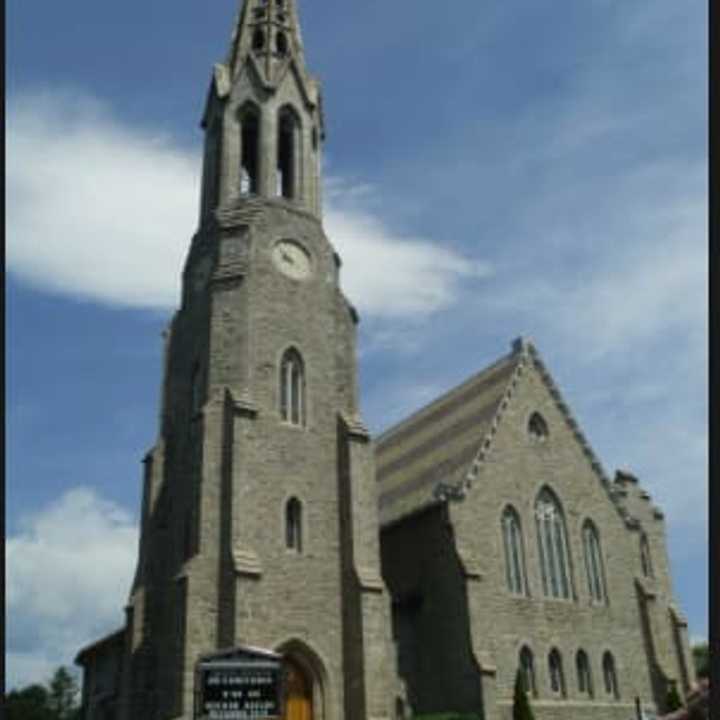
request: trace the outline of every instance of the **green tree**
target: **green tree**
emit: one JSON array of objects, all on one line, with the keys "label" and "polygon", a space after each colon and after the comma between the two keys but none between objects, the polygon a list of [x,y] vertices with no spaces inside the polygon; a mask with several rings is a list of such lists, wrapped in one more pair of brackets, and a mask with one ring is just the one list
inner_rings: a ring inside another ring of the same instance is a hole
[{"label": "green tree", "polygon": [[665,707],[667,713],[673,712],[683,706],[679,693],[675,684],[671,684],[668,690],[666,698]]},{"label": "green tree", "polygon": [[77,717],[78,705],[77,701],[79,692],[78,688],[78,684],[74,676],[63,666],[57,669],[52,678],[49,685],[49,706],[54,713],[54,717],[58,720],[73,720]]},{"label": "green tree", "polygon": [[37,684],[32,684],[21,689],[12,691],[5,696],[5,716],[7,720],[56,720],[54,715],[49,705],[49,692],[44,686]]},{"label": "green tree", "polygon": [[7,720],[79,720],[81,710],[78,703],[78,684],[75,678],[66,667],[60,667],[55,672],[48,685],[32,684],[22,688],[12,691],[5,696],[5,711]]},{"label": "green tree", "polygon": [[518,668],[515,681],[513,705],[513,720],[534,720],[534,716],[528,698],[522,673]]},{"label": "green tree", "polygon": [[692,646],[692,654],[695,667],[695,674],[698,679],[703,678],[709,678],[710,659],[708,643],[701,643]]}]

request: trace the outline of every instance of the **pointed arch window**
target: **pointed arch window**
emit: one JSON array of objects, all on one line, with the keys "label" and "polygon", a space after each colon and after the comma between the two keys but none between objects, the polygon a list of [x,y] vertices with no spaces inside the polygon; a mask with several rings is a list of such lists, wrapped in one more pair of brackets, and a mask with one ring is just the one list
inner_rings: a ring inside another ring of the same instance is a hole
[{"label": "pointed arch window", "polygon": [[644,532],[640,538],[640,552],[642,571],[644,576],[648,578],[654,577],[653,567],[651,560],[650,549],[647,536]]},{"label": "pointed arch window", "polygon": [[304,366],[301,355],[292,347],[284,353],[280,369],[280,412],[283,420],[295,425],[305,425],[305,391]]},{"label": "pointed arch window", "polygon": [[541,442],[547,439],[549,432],[547,423],[541,414],[535,411],[531,416],[528,422],[528,433],[531,439],[537,442]]},{"label": "pointed arch window", "polygon": [[528,595],[528,589],[525,565],[523,540],[519,516],[513,507],[508,506],[502,514],[502,528],[505,554],[506,570],[506,577],[508,589],[513,593],[524,595]]},{"label": "pointed arch window", "polygon": [[610,652],[605,652],[602,663],[603,671],[604,686],[606,694],[615,698],[619,698],[619,691],[614,659]]},{"label": "pointed arch window", "polygon": [[537,696],[537,692],[535,676],[534,661],[533,654],[529,647],[525,646],[520,650],[519,662],[523,684],[525,692],[531,693],[533,696]]},{"label": "pointed arch window", "polygon": [[601,549],[598,531],[592,521],[588,520],[583,527],[583,545],[585,562],[587,571],[588,585],[591,598],[595,601],[600,602],[604,602],[607,598],[605,583]]},{"label": "pointed arch window", "polygon": [[254,32],[252,38],[252,47],[253,51],[258,52],[264,48],[265,44],[265,35],[262,29],[258,28]]},{"label": "pointed arch window", "polygon": [[576,659],[576,663],[578,690],[579,694],[592,698],[593,696],[593,689],[590,665],[588,657],[585,651],[581,649],[577,652]]},{"label": "pointed arch window", "polygon": [[298,161],[300,130],[300,121],[294,110],[290,106],[285,106],[280,111],[278,117],[278,132],[277,141],[276,194],[282,198],[293,199],[297,196],[299,187],[299,165]]},{"label": "pointed arch window", "polygon": [[286,503],[285,514],[286,548],[292,550],[298,553],[302,553],[302,506],[300,502],[297,498],[293,497]]},{"label": "pointed arch window", "polygon": [[562,658],[560,653],[555,647],[550,652],[548,659],[549,674],[551,691],[554,693],[563,697],[566,695],[565,681],[562,663]]},{"label": "pointed arch window", "polygon": [[549,489],[545,487],[538,496],[535,508],[537,528],[537,536],[544,594],[548,597],[570,599],[571,591],[569,569],[569,556],[565,523],[559,502],[555,496]]},{"label": "pointed arch window", "polygon": [[244,107],[240,115],[241,133],[241,157],[240,180],[240,195],[258,194],[259,164],[260,116],[257,108],[250,104]]}]

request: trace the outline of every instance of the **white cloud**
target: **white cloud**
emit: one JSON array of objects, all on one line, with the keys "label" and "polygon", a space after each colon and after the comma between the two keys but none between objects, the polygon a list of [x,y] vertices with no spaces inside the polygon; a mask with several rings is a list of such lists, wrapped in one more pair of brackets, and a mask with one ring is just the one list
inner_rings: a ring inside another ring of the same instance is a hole
[{"label": "white cloud", "polygon": [[123,625],[124,619],[122,609],[128,596],[138,547],[138,531],[130,514],[120,506],[102,499],[90,488],[74,488],[44,509],[23,519],[20,531],[6,540],[7,655],[6,660],[8,686],[44,681],[59,664],[71,665],[80,647]]},{"label": "white cloud", "polygon": [[179,275],[196,217],[198,189],[197,163],[191,155],[175,147],[170,139],[121,127],[98,102],[78,94],[46,93],[15,98],[10,104],[7,129],[7,250],[8,268],[37,286],[115,304],[143,307],[173,307],[179,300]]},{"label": "white cloud", "polygon": [[462,280],[486,278],[490,273],[489,265],[479,262],[474,262],[428,240],[393,236],[379,219],[360,209],[338,209],[330,203],[325,215],[325,227],[348,269],[343,274],[343,286],[349,297],[363,311],[373,316],[398,317],[413,315],[423,315],[446,308],[459,298]]},{"label": "white cloud", "polygon": [[[9,105],[7,142],[7,254],[9,270],[36,286],[122,306],[170,309],[178,304],[181,266],[197,221],[200,152],[181,148],[170,139],[135,128],[124,127],[96,100],[77,94],[50,92],[14,98]],[[343,183],[344,205],[331,191],[324,224],[347,264],[342,283],[360,310],[374,316],[423,315],[446,307],[457,299],[461,280],[486,275],[488,269],[426,238],[404,238],[392,232],[362,204],[369,188]]]}]

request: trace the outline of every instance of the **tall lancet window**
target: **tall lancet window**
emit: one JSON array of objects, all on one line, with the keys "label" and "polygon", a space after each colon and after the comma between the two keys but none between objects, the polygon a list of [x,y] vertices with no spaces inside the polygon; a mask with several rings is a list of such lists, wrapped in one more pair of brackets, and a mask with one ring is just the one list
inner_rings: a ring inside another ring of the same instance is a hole
[{"label": "tall lancet window", "polygon": [[562,662],[562,657],[557,649],[553,648],[550,653],[548,660],[549,672],[551,691],[556,694],[564,697],[566,693],[565,681]]},{"label": "tall lancet window", "polygon": [[299,167],[298,160],[300,121],[292,108],[286,106],[280,110],[278,117],[277,156],[277,183],[276,192],[278,196],[290,199],[297,197],[299,180]]},{"label": "tall lancet window", "polygon": [[507,506],[502,517],[502,527],[506,565],[506,577],[508,588],[512,593],[524,595],[528,594],[522,535],[519,516],[513,508]]},{"label": "tall lancet window", "polygon": [[241,157],[240,180],[240,191],[241,195],[257,194],[258,190],[259,166],[259,139],[260,131],[259,112],[255,106],[249,104],[244,107],[240,114],[241,134]]},{"label": "tall lancet window", "polygon": [[606,593],[603,567],[599,536],[597,529],[592,522],[588,520],[583,527],[583,541],[584,555],[587,572],[589,592],[593,600],[599,602],[604,602],[606,598]]},{"label": "tall lancet window", "polygon": [[532,651],[525,645],[521,650],[519,659],[521,675],[525,692],[532,693],[533,697],[537,695],[537,691],[535,678],[534,659]]},{"label": "tall lancet window", "polygon": [[569,573],[569,556],[567,542],[567,536],[564,519],[559,502],[555,496],[549,489],[545,488],[541,492],[537,499],[535,508],[536,514],[538,545],[544,594],[548,597],[570,599],[571,591]]},{"label": "tall lancet window", "polygon": [[615,698],[619,698],[619,690],[614,659],[610,652],[605,652],[602,662],[604,685],[606,694]]},{"label": "tall lancet window", "polygon": [[578,686],[578,692],[589,697],[593,697],[593,691],[591,671],[588,657],[584,650],[582,649],[577,652],[576,659],[577,680]]},{"label": "tall lancet window", "polygon": [[305,425],[305,397],[304,368],[301,356],[296,350],[291,348],[285,352],[281,363],[280,374],[280,404],[281,416],[283,420],[295,425]]},{"label": "tall lancet window", "polygon": [[302,553],[302,506],[299,500],[293,497],[286,503],[285,514],[286,546],[288,550],[293,550],[298,553]]}]

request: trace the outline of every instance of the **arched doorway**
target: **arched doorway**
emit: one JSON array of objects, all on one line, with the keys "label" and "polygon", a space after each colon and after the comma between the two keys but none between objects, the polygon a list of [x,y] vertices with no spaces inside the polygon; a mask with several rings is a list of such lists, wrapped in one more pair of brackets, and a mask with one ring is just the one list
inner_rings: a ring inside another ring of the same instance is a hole
[{"label": "arched doorway", "polygon": [[283,720],[314,720],[313,711],[313,692],[312,679],[298,663],[287,656],[284,661],[286,677],[286,696],[285,711]]}]

